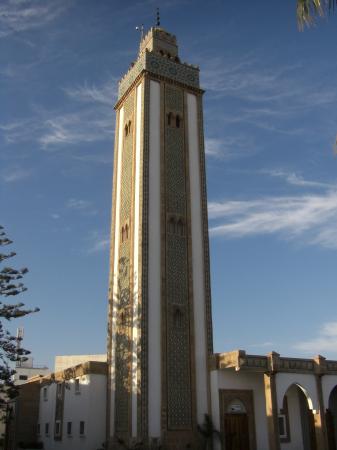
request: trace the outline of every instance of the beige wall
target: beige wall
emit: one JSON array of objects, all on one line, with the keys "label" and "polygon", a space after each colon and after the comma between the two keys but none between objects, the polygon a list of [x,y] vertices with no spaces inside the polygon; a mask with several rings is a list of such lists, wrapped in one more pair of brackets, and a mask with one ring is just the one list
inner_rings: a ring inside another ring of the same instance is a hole
[{"label": "beige wall", "polygon": [[64,369],[78,365],[88,361],[94,361],[107,362],[107,354],[96,354],[94,355],[61,355],[55,357],[55,365],[54,372],[64,371]]}]

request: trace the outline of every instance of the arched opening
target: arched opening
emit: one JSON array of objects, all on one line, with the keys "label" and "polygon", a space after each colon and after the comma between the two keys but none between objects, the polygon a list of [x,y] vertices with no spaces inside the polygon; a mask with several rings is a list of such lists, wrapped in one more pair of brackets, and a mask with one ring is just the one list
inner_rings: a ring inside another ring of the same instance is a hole
[{"label": "arched opening", "polygon": [[183,329],[184,325],[183,314],[179,307],[176,307],[174,311],[173,318],[174,328],[180,330],[178,329]]},{"label": "arched opening", "polygon": [[170,111],[167,115],[167,122],[168,126],[171,126],[172,125],[173,115]]},{"label": "arched opening", "polygon": [[182,219],[179,219],[177,223],[177,233],[179,236],[183,236],[184,234],[184,227]]},{"label": "arched opening", "polygon": [[179,115],[177,115],[176,118],[176,127],[179,128],[180,128],[181,120]]},{"label": "arched opening", "polygon": [[128,134],[128,126],[126,123],[125,128],[125,136],[129,135]]},{"label": "arched opening", "polygon": [[329,397],[329,402],[328,407],[326,411],[326,424],[328,440],[328,446],[329,450],[337,450],[337,385],[332,390]]},{"label": "arched opening", "polygon": [[129,236],[129,228],[127,223],[125,226],[125,240],[127,240]]},{"label": "arched opening", "polygon": [[131,121],[129,121],[128,124],[128,134],[130,134],[131,130]]},{"label": "arched opening", "polygon": [[306,390],[301,386],[297,384],[292,384],[287,390],[284,396],[282,408],[278,417],[279,423],[281,450],[291,449],[302,450],[316,450],[316,441],[314,419],[312,408],[312,402]]},{"label": "arched opening", "polygon": [[168,221],[168,233],[173,234],[175,234],[176,230],[176,225],[174,217],[170,217]]}]

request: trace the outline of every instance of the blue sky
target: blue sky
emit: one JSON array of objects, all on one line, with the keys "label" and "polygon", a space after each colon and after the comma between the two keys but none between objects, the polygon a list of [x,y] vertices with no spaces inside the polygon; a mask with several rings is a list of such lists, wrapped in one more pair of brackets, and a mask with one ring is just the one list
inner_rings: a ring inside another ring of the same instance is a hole
[{"label": "blue sky", "polygon": [[2,0],[0,7],[0,154],[1,220],[18,254],[12,265],[30,267],[25,281],[29,291],[20,297],[29,306],[40,306],[41,312],[11,324],[25,327],[25,344],[32,352],[36,362],[52,365],[55,354],[101,353],[105,352],[108,273],[108,252],[111,200],[114,118],[117,82],[136,55],[140,38],[134,27],[143,23],[146,29],[154,25],[155,7],[160,6],[163,26],[178,37],[181,59],[200,66],[202,86],[206,89],[204,104],[211,253],[212,290],[215,352],[242,348],[251,353],[266,353],[272,350],[289,355],[313,356],[318,353],[337,359],[337,192],[336,159],[333,148],[337,132],[337,64],[336,60],[337,16],[319,22],[316,27],[301,33],[296,28],[295,1],[270,2],[266,0],[234,2],[215,0],[207,2],[197,0],[131,1],[91,0]]}]

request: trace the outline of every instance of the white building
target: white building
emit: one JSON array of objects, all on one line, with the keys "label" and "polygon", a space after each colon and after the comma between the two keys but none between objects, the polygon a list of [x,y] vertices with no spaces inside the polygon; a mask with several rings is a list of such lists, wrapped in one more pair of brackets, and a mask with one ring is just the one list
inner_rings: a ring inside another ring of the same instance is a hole
[{"label": "white building", "polygon": [[35,365],[33,357],[28,357],[25,361],[21,361],[17,363],[15,369],[16,373],[13,376],[14,384],[19,385],[24,383],[30,378],[36,376],[44,376],[50,373],[50,369],[48,367],[40,365]]},{"label": "white building", "polygon": [[67,369],[48,377],[44,377],[41,384],[39,410],[39,419],[37,427],[37,435],[43,443],[46,450],[62,449],[67,450],[100,450],[105,441],[106,391],[106,363],[102,362],[89,361]]}]

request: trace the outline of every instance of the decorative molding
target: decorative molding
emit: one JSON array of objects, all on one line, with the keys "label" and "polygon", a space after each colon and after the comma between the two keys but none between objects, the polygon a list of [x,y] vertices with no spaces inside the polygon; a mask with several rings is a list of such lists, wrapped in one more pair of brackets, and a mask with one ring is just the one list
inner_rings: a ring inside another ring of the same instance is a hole
[{"label": "decorative molding", "polygon": [[119,83],[118,98],[121,99],[142,72],[146,71],[151,74],[163,76],[167,78],[171,81],[174,81],[195,88],[199,88],[199,69],[190,65],[173,61],[155,53],[145,50],[132,65],[128,72],[124,76]]}]

